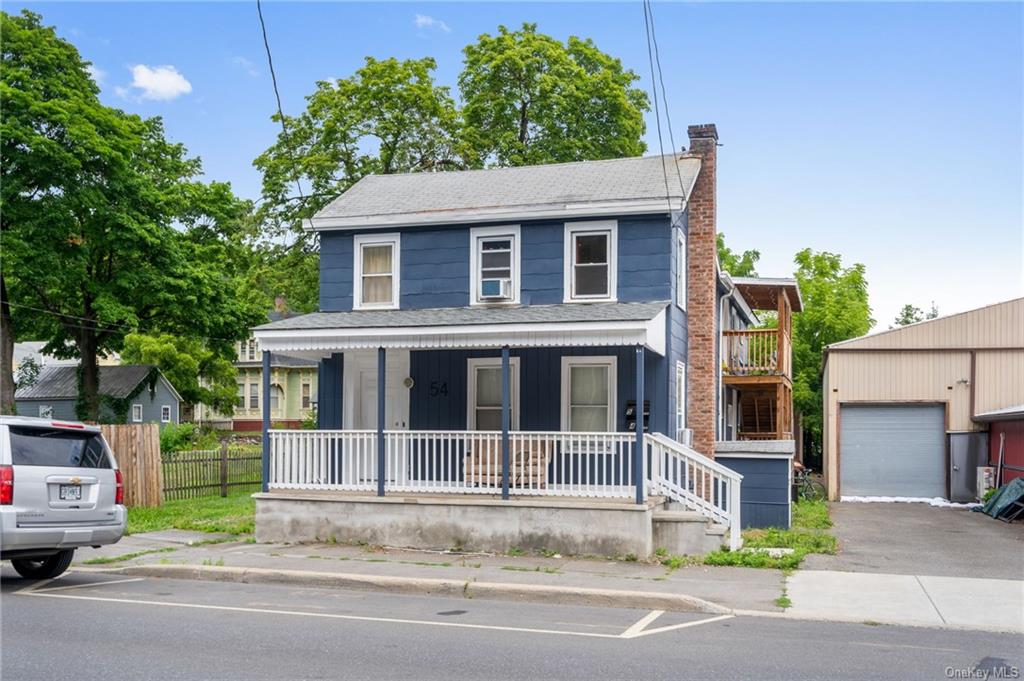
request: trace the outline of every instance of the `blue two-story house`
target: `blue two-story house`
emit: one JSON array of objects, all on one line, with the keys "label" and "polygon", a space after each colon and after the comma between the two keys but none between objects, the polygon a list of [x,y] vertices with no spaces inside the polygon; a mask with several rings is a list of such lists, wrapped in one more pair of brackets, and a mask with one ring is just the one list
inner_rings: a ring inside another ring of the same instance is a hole
[{"label": "blue two-story house", "polygon": [[[761,380],[771,373],[749,363],[750,340],[724,339],[726,329],[738,332],[755,318],[738,287],[718,270],[715,240],[715,126],[691,126],[691,152],[660,156],[487,170],[364,177],[309,221],[320,240],[320,311],[255,328],[261,350],[319,359],[319,431],[266,431],[266,490],[280,494],[281,490],[466,494],[557,499],[623,499],[643,506],[655,497],[730,530],[730,543],[738,547],[740,474],[713,461],[717,440],[741,435],[739,401],[731,408],[734,421],[718,417],[726,398],[732,406],[738,387],[722,378],[725,366],[756,368]],[[771,424],[756,439],[793,432],[777,407]],[[763,287],[752,281],[750,288],[789,302],[786,281]],[[777,366],[788,349],[776,341],[757,350]],[[491,540],[492,547],[515,539]]]}]

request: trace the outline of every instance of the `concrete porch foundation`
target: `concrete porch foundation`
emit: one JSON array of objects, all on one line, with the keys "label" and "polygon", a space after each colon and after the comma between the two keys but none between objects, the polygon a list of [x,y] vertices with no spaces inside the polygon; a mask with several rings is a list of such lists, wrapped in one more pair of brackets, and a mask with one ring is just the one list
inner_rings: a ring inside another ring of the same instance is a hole
[{"label": "concrete porch foundation", "polygon": [[654,553],[652,515],[665,501],[654,496],[641,506],[627,501],[554,498],[520,498],[504,501],[498,498],[463,495],[400,495],[380,497],[349,493],[280,490],[256,494],[256,541],[261,542],[364,542],[378,545],[426,549],[459,549],[498,552],[505,552],[515,548],[531,551],[553,551],[567,555],[634,556],[644,558]]}]

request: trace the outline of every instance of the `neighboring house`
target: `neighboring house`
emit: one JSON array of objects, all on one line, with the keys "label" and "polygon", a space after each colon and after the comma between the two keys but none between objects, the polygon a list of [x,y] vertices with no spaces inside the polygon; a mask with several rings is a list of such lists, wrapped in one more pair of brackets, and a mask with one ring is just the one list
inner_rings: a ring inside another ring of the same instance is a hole
[{"label": "neighboring house", "polygon": [[824,461],[830,497],[865,496],[939,497],[967,501],[974,500],[977,466],[987,465],[989,424],[1003,421],[995,412],[1024,403],[1024,297],[961,313],[929,320],[834,344],[827,348],[824,371]]},{"label": "neighboring house", "polygon": [[[100,367],[99,375],[101,402],[99,422],[114,423],[179,423],[181,397],[159,369],[151,365],[109,365]],[[77,420],[75,405],[77,397],[77,366],[45,366],[33,385],[18,389],[15,398],[17,410],[20,415],[61,420]]]},{"label": "neighboring house", "polygon": [[[319,362],[315,359],[294,356],[274,352],[271,357],[270,408],[271,420],[276,428],[298,428],[305,421],[316,414]],[[202,404],[197,410],[199,420],[210,423],[216,427],[237,431],[260,431],[262,422],[262,376],[261,349],[254,337],[237,343],[237,358],[234,364],[237,372],[238,391],[236,404],[232,415],[221,414]],[[287,313],[277,309],[268,315],[270,322],[288,318]],[[278,300],[277,308],[283,308],[282,301]]]},{"label": "neighboring house", "polygon": [[[288,489],[425,491],[573,497],[621,497],[656,506],[667,498],[729,527],[733,543],[738,542],[739,478],[730,468],[749,471],[752,484],[743,486],[744,523],[789,524],[788,482],[793,445],[793,435],[788,312],[800,306],[793,280],[732,280],[718,269],[715,225],[717,132],[714,125],[690,127],[691,152],[661,156],[474,171],[364,177],[310,220],[320,242],[320,311],[256,327],[254,337],[264,353],[283,353],[319,360],[319,432],[271,432],[270,486],[283,512]],[[490,522],[484,512],[439,524],[487,536],[490,547],[527,539],[528,524],[517,524],[517,539],[472,524]],[[779,313],[781,331],[746,331],[757,319],[751,307]],[[304,536],[298,525],[277,525],[268,505],[261,536]],[[396,530],[390,542],[452,541],[420,534],[406,537]],[[604,526],[600,509],[590,508],[589,525]],[[418,508],[420,528],[430,524],[427,507]],[[653,537],[649,516],[646,532],[648,551]],[[308,534],[334,535],[322,525]],[[353,524],[341,530],[347,537],[358,531]],[[732,407],[719,419],[720,402]]]},{"label": "neighboring house", "polygon": [[[15,372],[27,358],[32,357],[40,367],[49,366],[77,366],[78,359],[60,359],[49,354],[45,354],[41,351],[46,345],[46,341],[28,341],[15,343],[13,358],[13,368]],[[115,365],[120,363],[120,357],[116,352],[108,356],[102,355],[98,358],[98,363],[103,366],[108,365]]]}]

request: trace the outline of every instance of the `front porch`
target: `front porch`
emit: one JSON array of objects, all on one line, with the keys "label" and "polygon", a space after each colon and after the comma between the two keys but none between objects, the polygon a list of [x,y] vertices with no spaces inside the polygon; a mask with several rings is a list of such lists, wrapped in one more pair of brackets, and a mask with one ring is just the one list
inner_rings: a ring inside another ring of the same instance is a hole
[{"label": "front porch", "polygon": [[[264,494],[257,497],[257,535],[289,541],[341,539],[413,546],[433,545],[443,535],[448,542],[489,550],[548,541],[546,549],[597,554],[612,546],[631,546],[625,553],[650,554],[656,513],[684,513],[701,534],[720,544],[728,528],[728,544],[739,547],[740,475],[664,435],[670,422],[665,303],[618,303],[602,305],[324,313],[288,320],[255,330],[263,353],[282,352],[320,358],[319,430],[269,430],[269,414],[264,410]],[[437,326],[440,315],[460,321],[459,325]],[[668,534],[694,532],[679,521]]]}]

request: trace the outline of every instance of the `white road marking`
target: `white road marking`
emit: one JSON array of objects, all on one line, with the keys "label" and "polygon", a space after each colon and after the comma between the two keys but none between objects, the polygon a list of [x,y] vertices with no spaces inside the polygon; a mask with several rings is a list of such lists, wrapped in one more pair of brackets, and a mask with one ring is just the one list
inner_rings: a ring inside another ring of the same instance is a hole
[{"label": "white road marking", "polygon": [[734,615],[729,614],[727,615],[722,615],[709,618],[651,629],[638,631],[627,636],[624,632],[622,638],[633,638],[672,631],[716,622],[733,618]]},{"label": "white road marking", "polygon": [[251,607],[217,605],[78,595],[52,592],[142,581],[146,578],[128,578],[101,582],[60,586],[45,589],[40,588],[55,580],[44,580],[16,592],[21,595],[30,596],[140,605],[276,615],[283,615],[382,623],[403,624],[527,633],[615,639],[630,639],[657,633],[661,633],[731,618],[731,614],[696,621],[646,630],[645,627],[662,615],[664,611],[656,610],[649,613],[620,634],[612,634],[526,627],[518,627],[398,618],[377,617]]},{"label": "white road marking", "polygon": [[632,625],[623,632],[622,632],[621,636],[625,638],[631,638],[643,631],[647,626],[664,613],[662,610],[653,610]]}]

